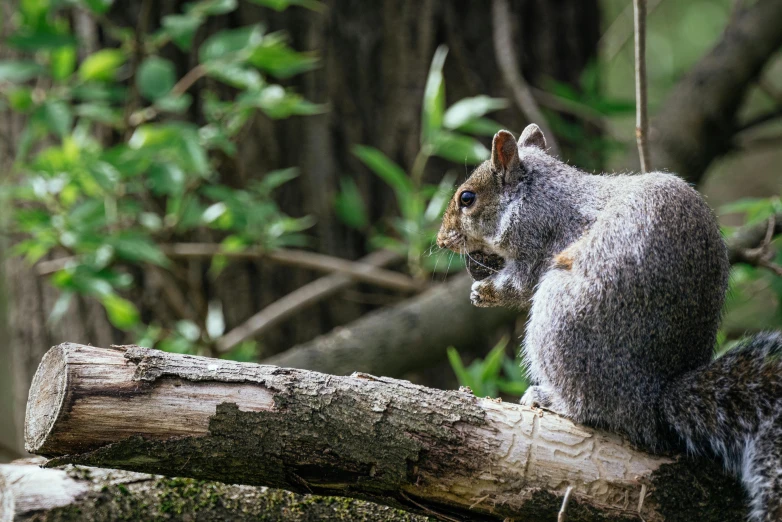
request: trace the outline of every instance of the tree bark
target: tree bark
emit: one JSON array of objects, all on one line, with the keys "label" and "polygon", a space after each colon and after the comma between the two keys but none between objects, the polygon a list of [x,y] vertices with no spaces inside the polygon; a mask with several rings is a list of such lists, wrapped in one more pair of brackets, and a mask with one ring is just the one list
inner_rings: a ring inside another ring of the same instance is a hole
[{"label": "tree bark", "polygon": [[251,485],[265,485],[299,492],[356,497],[452,520],[497,520],[510,517],[528,520],[554,520],[566,489],[573,487],[567,520],[663,520],[742,520],[746,511],[739,484],[717,472],[714,463],[648,455],[635,449],[619,437],[576,425],[557,415],[457,392],[429,389],[403,381],[357,373],[349,377],[167,353],[136,347],[99,348],[65,343],[47,352],[33,382],[27,414],[26,437],[28,451],[52,457],[49,465],[78,464]]},{"label": "tree bark", "polygon": [[263,361],[266,364],[303,369],[309,369],[342,376],[357,371],[394,377],[402,376],[408,372],[431,366],[445,357],[447,347],[452,346],[467,349],[487,338],[502,325],[512,321],[519,313],[503,308],[487,309],[474,307],[468,300],[471,279],[465,274],[398,305],[375,312],[346,326]]},{"label": "tree bark", "polygon": [[122,471],[70,465],[59,468],[41,469],[44,459],[27,459],[0,466],[0,522],[60,522],[76,520],[88,520],[92,522],[109,522],[124,520],[238,521],[303,522],[352,520],[357,521],[426,522],[429,518],[360,500],[297,494],[268,488],[235,485]]}]

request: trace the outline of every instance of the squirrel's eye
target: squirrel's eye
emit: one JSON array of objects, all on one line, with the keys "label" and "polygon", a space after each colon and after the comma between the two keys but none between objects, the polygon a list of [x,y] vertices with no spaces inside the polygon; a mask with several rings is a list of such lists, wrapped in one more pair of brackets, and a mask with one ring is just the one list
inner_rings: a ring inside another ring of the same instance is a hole
[{"label": "squirrel's eye", "polygon": [[476,193],[469,191],[464,191],[459,195],[459,200],[462,207],[467,207],[471,206],[474,202],[476,198]]}]

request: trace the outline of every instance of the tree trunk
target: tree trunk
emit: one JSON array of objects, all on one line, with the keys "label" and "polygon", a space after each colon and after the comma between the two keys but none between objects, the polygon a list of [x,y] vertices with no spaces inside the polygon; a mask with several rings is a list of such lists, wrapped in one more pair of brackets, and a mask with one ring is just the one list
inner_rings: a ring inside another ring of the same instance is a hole
[{"label": "tree trunk", "polygon": [[403,511],[359,500],[298,494],[266,488],[226,484],[80,466],[67,466],[51,469],[41,469],[44,459],[27,459],[0,466],[0,522],[59,522],[78,520],[94,522],[108,522],[126,520],[236,521],[303,522],[352,520],[356,521],[427,522],[427,517],[412,515]]},{"label": "tree trunk", "polygon": [[358,374],[348,377],[166,353],[137,347],[99,348],[64,343],[52,349],[45,357],[31,387],[26,429],[27,450],[53,457],[51,465],[73,463],[233,483],[279,487],[299,492],[351,496],[452,519],[495,520],[511,517],[527,520],[554,520],[567,488],[572,488],[568,520],[637,520],[639,515],[646,521],[681,520],[743,520],[746,510],[738,483],[716,472],[716,464],[648,455],[636,450],[619,437],[579,426],[557,415],[457,392],[437,391],[394,379]]}]

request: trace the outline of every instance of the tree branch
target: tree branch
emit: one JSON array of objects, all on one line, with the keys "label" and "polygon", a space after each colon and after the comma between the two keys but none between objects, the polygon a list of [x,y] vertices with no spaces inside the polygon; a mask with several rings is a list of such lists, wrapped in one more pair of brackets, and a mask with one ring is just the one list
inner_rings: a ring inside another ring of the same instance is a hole
[{"label": "tree branch", "polygon": [[771,243],[775,235],[782,233],[782,214],[776,214],[763,223],[759,223],[739,229],[727,242],[730,263],[746,263],[753,266],[766,268],[782,277],[782,267],[772,262],[775,256],[771,247]]},{"label": "tree branch", "polygon": [[[219,244],[205,243],[175,243],[159,245],[161,250],[171,259],[210,259],[220,254],[234,260],[256,260],[263,259],[285,265],[325,272],[344,274],[357,281],[372,284],[376,286],[404,292],[418,292],[427,285],[403,274],[364,264],[318,253],[300,250],[280,249],[267,251],[259,248],[249,248],[237,251],[223,249]],[[66,257],[48,261],[40,262],[37,266],[38,275],[48,275],[64,268],[76,261],[76,257]]]},{"label": "tree branch", "polygon": [[445,358],[448,345],[467,349],[479,343],[502,325],[511,323],[519,316],[518,312],[502,308],[476,308],[468,300],[471,279],[465,274],[395,306],[383,309],[363,317],[344,327],[340,327],[307,343],[297,346],[263,361],[267,364],[314,370],[341,375],[359,371],[397,377],[418,369],[429,367]]},{"label": "tree branch", "polygon": [[118,520],[167,520],[176,519],[286,522],[364,520],[399,522],[427,522],[427,518],[364,501],[296,494],[274,489],[234,485],[180,478],[169,479],[162,476],[81,466],[66,466],[61,468],[41,469],[46,459],[26,459],[0,466],[0,522],[52,522],[66,520],[88,520],[92,522],[112,522]]},{"label": "tree branch", "polygon": [[650,138],[652,163],[657,167],[675,172],[692,183],[697,183],[713,160],[731,150],[737,125],[736,114],[749,87],[760,74],[767,61],[782,45],[782,0],[759,0],[741,8],[730,21],[718,43],[672,89],[659,114],[652,123]]},{"label": "tree branch", "polygon": [[[355,280],[344,274],[334,274],[318,279],[301,287],[286,295],[252,316],[243,323],[228,332],[216,341],[216,349],[218,353],[224,353],[244,341],[259,336],[270,328],[305,308],[312,305],[353,285]],[[401,255],[388,251],[377,251],[359,260],[364,270],[370,270],[374,267],[381,267],[392,263],[401,260]]]},{"label": "tree branch", "polygon": [[506,85],[511,89],[515,101],[518,107],[529,122],[538,124],[545,136],[551,155],[559,155],[560,149],[554,133],[549,126],[534,97],[528,84],[519,69],[511,25],[513,18],[510,13],[507,0],[493,0],[492,7],[493,41],[497,63]]},{"label": "tree branch", "polygon": [[530,520],[555,520],[566,491],[572,487],[567,515],[574,520],[664,520],[739,521],[747,513],[739,484],[719,473],[715,463],[646,455],[616,436],[578,426],[557,415],[458,392],[429,389],[403,381],[360,374],[347,377],[161,352],[137,347],[98,348],[67,343],[49,350],[32,383],[26,421],[27,450],[54,457],[48,465],[80,464],[235,483],[280,487],[298,492],[352,496],[450,520],[501,520],[508,517]]},{"label": "tree branch", "polygon": [[634,12],[634,25],[635,43],[634,47],[635,61],[635,83],[636,105],[636,137],[640,161],[641,172],[645,173],[651,171],[648,142],[648,102],[646,60],[646,0],[633,0]]}]

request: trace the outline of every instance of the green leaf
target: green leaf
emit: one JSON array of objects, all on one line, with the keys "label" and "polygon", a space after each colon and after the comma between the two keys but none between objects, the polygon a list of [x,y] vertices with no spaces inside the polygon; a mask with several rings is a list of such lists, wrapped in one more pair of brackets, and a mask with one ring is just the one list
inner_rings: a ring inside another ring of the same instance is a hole
[{"label": "green leaf", "polygon": [[63,101],[51,100],[43,104],[36,112],[34,116],[35,120],[43,124],[47,130],[62,138],[71,131],[73,116],[69,105]]},{"label": "green leaf", "polygon": [[200,1],[185,5],[185,11],[190,15],[216,15],[225,14],[234,11],[237,6],[237,0],[202,0]]},{"label": "green leaf", "polygon": [[65,34],[60,34],[48,27],[44,27],[31,31],[21,31],[6,39],[5,43],[11,47],[24,51],[35,52],[46,50],[50,50],[65,46],[75,46],[77,42],[72,36]]},{"label": "green leaf", "polygon": [[[286,118],[292,115],[309,115],[322,113],[325,109],[323,105],[314,104],[306,100],[296,93],[288,92],[281,85],[273,84],[265,87],[260,91],[249,91],[242,94],[237,100],[237,106],[260,108],[269,118],[278,119]],[[243,118],[249,117],[249,114],[241,116]]]},{"label": "green leaf", "polygon": [[429,142],[433,134],[440,130],[442,126],[445,101],[445,88],[442,70],[449,49],[444,45],[440,45],[435,52],[430,68],[425,86],[421,120],[421,145]]},{"label": "green leaf", "polygon": [[497,379],[495,382],[500,391],[506,394],[517,396],[519,397],[523,395],[529,386],[529,384],[525,381],[518,381],[501,379]]},{"label": "green leaf", "polygon": [[74,107],[76,116],[101,123],[118,129],[124,125],[123,115],[120,109],[111,106],[103,103],[82,103]]},{"label": "green leaf", "polygon": [[248,58],[249,63],[262,70],[278,78],[287,78],[312,69],[317,65],[317,57],[309,53],[300,53],[290,48],[278,32],[267,36]]},{"label": "green leaf", "polygon": [[503,337],[484,359],[482,363],[482,367],[480,375],[482,381],[496,380],[502,367],[503,360],[506,359],[505,349],[509,341],[508,337]]},{"label": "green leaf", "polygon": [[196,31],[204,21],[203,17],[192,14],[186,15],[170,15],[163,17],[162,22],[163,28],[162,32],[169,35],[174,43],[183,51],[189,51]]},{"label": "green leaf", "polygon": [[168,60],[156,56],[152,56],[145,59],[139,67],[136,79],[136,84],[141,94],[149,100],[154,101],[164,97],[171,91],[176,82],[176,73],[174,64]]},{"label": "green leaf", "polygon": [[79,69],[79,75],[82,80],[87,81],[91,80],[104,81],[109,81],[113,80],[118,70],[126,61],[126,56],[124,52],[118,49],[102,49],[90,55],[84,60]]},{"label": "green leaf", "polygon": [[719,210],[721,214],[740,213],[746,215],[746,224],[753,224],[767,219],[777,212],[772,198],[743,198],[738,200],[721,206]]},{"label": "green leaf", "polygon": [[97,14],[105,14],[110,8],[114,0],[82,0],[87,6],[91,11]]},{"label": "green leaf", "polygon": [[99,14],[105,14],[111,8],[111,4],[113,4],[115,0],[81,0],[86,4],[88,9],[94,13]]},{"label": "green leaf", "polygon": [[267,194],[271,191],[296,178],[299,176],[299,170],[294,167],[290,168],[274,170],[269,172],[264,175],[259,184],[259,191],[263,194]]},{"label": "green leaf", "polygon": [[201,333],[200,329],[193,321],[187,320],[181,320],[176,323],[176,329],[179,334],[186,339],[191,342],[195,342],[199,340]]},{"label": "green leaf", "polygon": [[74,296],[74,293],[69,291],[64,291],[58,298],[47,319],[47,324],[50,325],[57,324],[67,312],[70,306]]},{"label": "green leaf", "polygon": [[475,383],[473,378],[467,371],[457,350],[452,346],[447,349],[448,359],[460,385],[463,386],[467,386],[473,388]]},{"label": "green leaf", "polygon": [[447,205],[454,190],[454,184],[456,179],[456,175],[452,173],[447,173],[438,185],[433,196],[430,200],[425,211],[424,218],[426,223],[432,223],[439,221]]},{"label": "green leaf", "polygon": [[106,238],[105,242],[113,247],[118,257],[127,261],[136,262],[146,262],[160,266],[165,267],[169,265],[170,261],[155,243],[153,243],[149,237],[141,235],[120,234],[122,235]]},{"label": "green leaf", "polygon": [[50,0],[20,0],[18,3],[18,9],[22,17],[22,25],[32,27],[39,26],[45,24],[46,18],[51,8],[51,4]]},{"label": "green leaf", "polygon": [[72,93],[75,98],[81,100],[94,102],[98,101],[103,102],[111,102],[124,103],[127,98],[127,88],[116,84],[108,84],[90,83],[88,84],[77,85],[72,88]]},{"label": "green leaf", "polygon": [[225,329],[225,322],[221,303],[218,301],[210,301],[208,307],[207,316],[205,324],[208,336],[212,339],[216,339],[224,333]]},{"label": "green leaf", "polygon": [[340,181],[341,190],[337,193],[334,204],[336,215],[347,225],[358,230],[365,230],[369,225],[369,219],[360,190],[353,179],[348,177],[343,177]]},{"label": "green leaf", "polygon": [[479,142],[473,138],[445,131],[439,131],[432,136],[431,144],[432,148],[432,154],[451,161],[462,164],[477,164],[489,158],[491,152]]},{"label": "green leaf", "polygon": [[220,31],[209,38],[202,44],[199,50],[199,62],[204,63],[221,59],[229,60],[238,58],[241,51],[245,51],[249,54],[254,48],[260,44],[263,38],[263,32],[260,25],[253,25],[237,29]]},{"label": "green leaf", "polygon": [[505,99],[499,98],[493,98],[482,95],[469,98],[465,98],[453,104],[445,113],[443,120],[443,126],[449,129],[456,129],[473,121],[481,117],[490,112],[508,107],[508,103]]},{"label": "green leaf", "polygon": [[229,351],[220,355],[220,358],[230,360],[242,362],[253,362],[258,360],[258,355],[259,351],[256,341],[245,341],[235,346]]},{"label": "green leaf", "polygon": [[170,94],[156,100],[154,105],[162,112],[168,112],[176,114],[182,114],[189,108],[192,103],[192,96],[186,93],[178,95],[176,94]]},{"label": "green leaf", "polygon": [[32,89],[27,87],[21,87],[10,90],[7,95],[9,103],[12,109],[18,112],[27,112],[34,107],[34,103],[32,96]]},{"label": "green leaf", "polygon": [[102,297],[101,301],[107,312],[108,317],[111,323],[116,327],[122,330],[127,330],[139,323],[140,317],[138,310],[133,303],[113,293],[111,293]]},{"label": "green leaf", "polygon": [[208,75],[229,85],[241,89],[248,89],[252,88],[257,89],[262,86],[262,79],[259,72],[248,67],[233,63],[224,63],[217,61],[205,64]]},{"label": "green leaf", "polygon": [[493,120],[486,118],[477,118],[462,125],[455,130],[457,130],[463,133],[481,136],[492,136],[500,130],[504,128],[501,124]]},{"label": "green leaf", "polygon": [[73,46],[65,46],[51,51],[50,60],[51,74],[53,79],[57,81],[62,81],[66,80],[72,75],[75,70],[76,62],[76,48]]},{"label": "green leaf", "polygon": [[34,78],[44,71],[43,67],[36,63],[31,61],[22,61],[6,60],[0,62],[0,81],[13,82],[11,83],[24,82]]},{"label": "green leaf", "polygon": [[405,171],[376,148],[360,145],[353,146],[353,152],[361,161],[390,186],[392,187],[399,198],[405,198],[410,197],[413,191],[412,183]]},{"label": "green leaf", "polygon": [[290,6],[301,6],[313,10],[320,11],[324,9],[324,5],[320,2],[315,0],[249,0],[255,3],[278,11],[282,11],[286,9]]}]

